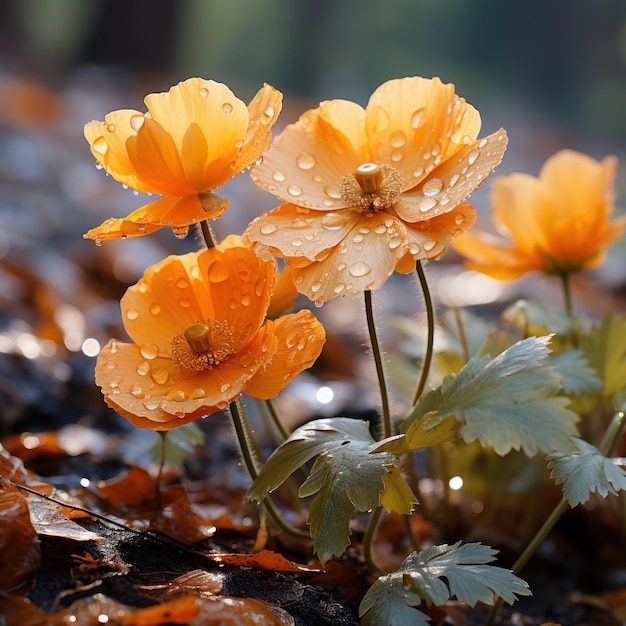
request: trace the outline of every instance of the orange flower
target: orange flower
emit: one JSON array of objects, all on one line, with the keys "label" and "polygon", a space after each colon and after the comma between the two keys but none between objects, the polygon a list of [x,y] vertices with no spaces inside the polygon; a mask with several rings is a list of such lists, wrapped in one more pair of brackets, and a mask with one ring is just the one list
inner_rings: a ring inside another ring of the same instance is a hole
[{"label": "orange flower", "polygon": [[494,179],[490,192],[492,207],[492,217],[496,230],[504,237],[499,237],[485,233],[467,232],[453,242],[454,249],[467,258],[466,266],[498,279],[515,279],[530,271],[538,271],[548,274],[565,274],[595,267],[601,263],[607,248],[622,237],[626,224],[626,215],[610,222],[615,194],[613,186],[616,175],[617,161],[613,156],[599,162],[584,154],[569,150],[561,150],[544,162],[538,178],[522,173],[516,173]]},{"label": "orange flower", "polygon": [[168,225],[180,236],[186,236],[189,225],[210,218],[218,218],[229,204],[212,191],[253,163],[268,146],[271,139],[271,128],[281,109],[282,95],[268,84],[263,87],[247,107],[223,84],[194,77],[173,87],[166,93],[149,94],[145,99],[148,112],[144,114],[133,110],[119,110],[108,114],[103,122],[92,121],[86,125],[84,131],[92,152],[100,166],[118,181],[138,191],[158,194],[163,196],[141,207],[122,219],[110,219],[86,234],[86,238],[98,240],[132,237],[148,234]]},{"label": "orange flower", "polygon": [[102,349],[96,364],[96,383],[101,387],[107,403],[136,426],[158,430],[166,430],[221,410],[244,392],[261,399],[273,397],[304,369],[311,366],[319,354],[325,340],[324,329],[310,311],[305,310],[270,321],[265,319],[276,277],[276,261],[261,259],[237,237],[231,236],[221,246],[181,256],[171,256],[149,268],[139,282],[128,289],[121,302],[124,326],[134,343],[110,342]]},{"label": "orange flower", "polygon": [[305,114],[276,138],[275,145],[265,153],[263,163],[252,168],[253,181],[282,200],[281,206],[256,218],[245,232],[250,241],[269,246],[273,253],[284,257],[295,269],[295,287],[314,301],[324,301],[346,293],[379,288],[395,270],[406,274],[414,269],[416,260],[440,258],[451,238],[472,225],[476,216],[473,206],[462,202],[500,162],[508,141],[503,129],[477,142],[481,119],[476,109],[454,94],[454,85],[431,79],[415,77],[388,81],[373,93],[366,108],[345,100],[327,101]]}]

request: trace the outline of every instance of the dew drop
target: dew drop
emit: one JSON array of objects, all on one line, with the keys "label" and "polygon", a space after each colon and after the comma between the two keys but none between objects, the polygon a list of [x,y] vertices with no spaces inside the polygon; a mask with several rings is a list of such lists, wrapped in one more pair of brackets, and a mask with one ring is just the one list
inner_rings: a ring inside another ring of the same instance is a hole
[{"label": "dew drop", "polygon": [[140,346],[139,349],[141,356],[146,359],[149,360],[155,359],[159,353],[159,349],[157,345],[153,343],[145,343]]},{"label": "dew drop", "polygon": [[231,310],[235,310],[238,309],[239,305],[239,301],[234,298],[230,298],[228,302],[228,306]]},{"label": "dew drop", "polygon": [[135,132],[139,132],[139,131],[143,126],[145,122],[145,117],[141,114],[136,114],[131,116],[129,122],[131,127]]},{"label": "dew drop", "polygon": [[187,279],[182,277],[181,277],[176,280],[176,286],[180,289],[185,289],[189,288],[189,283]]},{"label": "dew drop", "polygon": [[465,217],[461,214],[457,214],[454,219],[455,223],[455,224],[460,225],[464,223],[465,221]]},{"label": "dew drop", "polygon": [[277,170],[272,173],[272,177],[275,181],[279,182],[283,182],[287,179],[286,178],[283,172]]},{"label": "dew drop", "polygon": [[190,395],[190,399],[194,400],[197,399],[201,399],[206,397],[206,391],[202,388],[197,388],[192,391]]},{"label": "dew drop", "polygon": [[95,245],[99,247],[103,245],[103,243],[102,239],[96,239],[95,241]]},{"label": "dew drop", "polygon": [[387,229],[387,228],[384,224],[380,224],[375,227],[374,232],[377,234],[382,234],[386,233]]},{"label": "dew drop", "polygon": [[420,167],[419,167],[413,171],[413,177],[418,178],[422,177],[424,173],[424,169]]},{"label": "dew drop", "polygon": [[126,318],[131,321],[135,320],[139,317],[139,313],[134,309],[131,308],[126,311]]},{"label": "dew drop", "polygon": [[266,124],[270,122],[274,115],[275,110],[273,106],[269,105],[264,108],[263,112],[263,116],[261,121]]},{"label": "dew drop", "polygon": [[154,382],[159,385],[163,385],[168,382],[169,375],[169,371],[165,368],[156,368],[151,371],[151,377]]},{"label": "dew drop", "polygon": [[298,238],[291,240],[291,246],[294,247],[300,247],[304,244],[303,243],[302,239]]},{"label": "dew drop", "polygon": [[178,305],[182,308],[189,308],[192,306],[191,301],[187,298],[182,297],[178,301]]},{"label": "dew drop", "polygon": [[222,105],[222,109],[223,113],[228,114],[232,113],[233,109],[233,105],[229,102],[224,102]]},{"label": "dew drop", "polygon": [[[478,145],[478,148],[483,148],[487,145],[488,141],[487,138],[483,138]],[[500,136],[499,139],[501,138]]]},{"label": "dew drop", "polygon": [[319,298],[314,301],[314,303],[315,307],[320,308],[324,305],[324,300],[323,298]]},{"label": "dew drop", "polygon": [[141,399],[145,397],[145,394],[142,387],[138,384],[136,383],[131,386],[130,391],[131,395],[135,397],[136,398]]},{"label": "dew drop", "polygon": [[360,261],[353,264],[349,269],[349,273],[354,277],[361,277],[365,276],[371,272],[371,267],[363,262]]},{"label": "dew drop", "polygon": [[454,187],[458,181],[460,177],[459,174],[454,174],[451,178],[449,182],[449,187]]},{"label": "dew drop", "polygon": [[402,152],[396,151],[391,154],[391,161],[395,163],[399,162],[403,159],[404,155]]},{"label": "dew drop", "polygon": [[424,125],[426,120],[425,109],[421,108],[414,111],[411,117],[411,125],[413,129],[417,129]]},{"label": "dew drop", "polygon": [[242,295],[241,299],[241,303],[242,305],[247,307],[251,305],[252,299],[250,293],[246,293]]},{"label": "dew drop", "polygon": [[136,370],[139,375],[143,376],[147,375],[150,371],[151,367],[150,363],[146,360],[142,360],[136,367]]},{"label": "dew drop", "polygon": [[116,125],[113,123],[109,123],[106,127],[107,131],[113,133],[116,131]]},{"label": "dew drop", "polygon": [[185,392],[182,390],[177,390],[172,393],[168,399],[171,401],[176,402],[183,402],[187,400],[187,396]]},{"label": "dew drop", "polygon": [[398,248],[401,245],[402,241],[401,237],[397,236],[393,236],[395,237],[390,238],[388,242],[388,246],[390,250],[394,250]]},{"label": "dew drop", "polygon": [[423,249],[428,252],[432,250],[435,246],[436,245],[436,241],[432,239],[428,239],[427,241],[423,242]]},{"label": "dew drop", "polygon": [[423,196],[434,196],[440,193],[443,188],[444,184],[441,178],[432,178],[425,182],[422,188]]},{"label": "dew drop", "polygon": [[100,161],[96,160],[95,163],[95,165],[96,169],[101,170],[102,170],[104,166],[103,165]]},{"label": "dew drop", "polygon": [[312,284],[310,289],[313,294],[317,293],[321,290],[322,286],[323,286],[321,281],[317,281]]},{"label": "dew drop", "polygon": [[433,198],[424,197],[419,200],[419,208],[421,212],[425,212],[429,211],[434,208],[437,204],[437,200]]},{"label": "dew drop", "polygon": [[376,106],[374,115],[375,115],[373,127],[374,132],[382,132],[386,130],[389,126],[390,122],[389,116],[383,107]]},{"label": "dew drop", "polygon": [[347,220],[345,216],[338,213],[330,212],[323,217],[321,221],[323,227],[329,230],[337,230],[342,228],[347,224]]},{"label": "dew drop", "polygon": [[341,197],[341,193],[339,188],[337,185],[331,184],[332,185],[327,185],[324,189],[324,191],[329,198],[334,199],[340,199]]},{"label": "dew drop", "polygon": [[290,196],[297,197],[301,196],[303,192],[301,187],[298,185],[291,185],[286,189]]},{"label": "dew drop", "polygon": [[104,155],[108,153],[109,147],[108,143],[104,137],[100,136],[94,140],[93,145],[93,149],[99,154]]},{"label": "dew drop", "polygon": [[240,356],[240,364],[243,368],[247,368],[248,367],[253,363],[255,359],[253,354],[249,352],[247,352]]},{"label": "dew drop", "polygon": [[307,153],[301,153],[296,159],[296,163],[299,168],[306,171],[312,169],[316,165],[316,161],[314,157]]},{"label": "dew drop", "polygon": [[478,149],[474,149],[468,154],[467,158],[469,165],[473,165],[477,160],[480,154],[480,152]]},{"label": "dew drop", "polygon": [[326,198],[322,201],[322,205],[326,207],[331,207],[334,205],[334,201],[327,198]]},{"label": "dew drop", "polygon": [[413,256],[418,255],[421,251],[421,247],[417,243],[411,242],[409,245],[409,250],[410,254],[415,255]]},{"label": "dew drop", "polygon": [[354,244],[362,243],[364,239],[364,236],[360,234],[355,234],[352,240]]},{"label": "dew drop", "polygon": [[199,89],[199,92],[202,97],[206,97],[209,95],[209,91],[207,88],[203,87]]},{"label": "dew drop", "polygon": [[145,281],[144,280],[140,280],[137,284],[137,290],[141,293],[143,294],[147,293],[148,287]]},{"label": "dew drop", "polygon": [[269,223],[263,223],[260,227],[260,233],[263,235],[269,235],[273,233],[277,230],[277,226],[273,224]]},{"label": "dew drop", "polygon": [[229,277],[229,273],[227,268],[224,263],[220,260],[216,260],[211,263],[208,269],[207,276],[209,281],[213,283],[221,283]]},{"label": "dew drop", "polygon": [[393,133],[390,138],[390,143],[393,148],[399,148],[403,147],[406,143],[406,136],[402,130],[398,130]]},{"label": "dew drop", "polygon": [[161,311],[161,307],[158,303],[154,303],[150,305],[149,310],[152,315],[158,315]]},{"label": "dew drop", "polygon": [[145,408],[150,411],[153,411],[159,408],[159,403],[160,405],[159,399],[148,399],[150,400],[146,400],[142,403],[144,407]]},{"label": "dew drop", "polygon": [[346,286],[345,283],[340,282],[335,286],[333,291],[334,291],[335,294],[339,294],[343,291],[344,291]]}]

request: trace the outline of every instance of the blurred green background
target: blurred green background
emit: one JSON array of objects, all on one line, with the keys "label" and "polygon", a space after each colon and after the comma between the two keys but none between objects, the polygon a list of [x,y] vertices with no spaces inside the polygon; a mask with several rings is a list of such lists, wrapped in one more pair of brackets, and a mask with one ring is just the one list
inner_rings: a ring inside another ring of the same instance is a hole
[{"label": "blurred green background", "polygon": [[620,142],[626,140],[626,1],[620,0],[356,0],[3,0],[0,7],[1,54],[56,80],[86,63],[115,67],[126,76],[140,74],[153,91],[193,75],[224,81],[245,97],[267,81],[289,96],[313,100],[343,97],[365,102],[370,92],[385,79],[407,75],[438,76],[457,85],[457,92],[482,111],[487,132],[501,125],[549,125],[566,136],[588,135],[621,150]]}]

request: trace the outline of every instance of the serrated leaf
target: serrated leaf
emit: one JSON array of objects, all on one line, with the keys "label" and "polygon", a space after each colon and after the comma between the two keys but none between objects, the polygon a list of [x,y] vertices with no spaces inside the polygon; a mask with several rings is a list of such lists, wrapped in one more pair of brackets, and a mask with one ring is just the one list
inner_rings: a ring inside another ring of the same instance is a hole
[{"label": "serrated leaf", "polygon": [[[309,476],[301,487],[299,493],[300,497],[315,496],[310,506],[308,520],[316,554],[323,562],[342,553],[349,542],[350,530],[349,526],[350,520],[356,509],[363,511],[376,508],[387,486],[383,478],[394,465],[395,456],[384,452],[372,452],[377,444],[370,434],[367,422],[348,418],[333,418],[313,421],[299,428],[270,456],[248,493],[248,497],[260,501],[281,484],[297,469],[317,455]],[[410,508],[415,499],[410,489],[398,490],[394,481],[396,489],[386,497],[385,503],[398,512]],[[402,494],[411,499],[401,503]]]},{"label": "serrated leaf", "polygon": [[[471,543],[463,545],[459,542],[451,546],[446,544],[431,547],[418,554],[414,552],[408,556],[396,572],[380,577],[366,593],[359,608],[362,626],[385,624],[399,624],[422,623],[418,621],[389,621],[389,617],[399,615],[402,620],[408,620],[407,606],[415,607],[423,603],[440,606],[453,597],[472,606],[479,602],[493,605],[497,595],[511,605],[519,595],[531,595],[526,582],[516,576],[509,570],[487,564],[494,560],[495,549],[478,543]],[[421,620],[422,612],[412,610],[411,615],[414,620]]]},{"label": "serrated leaf", "polygon": [[394,511],[401,514],[410,514],[414,509],[413,505],[418,503],[417,499],[404,478],[399,468],[395,465],[391,465],[386,468],[388,471],[383,476],[385,487],[380,497],[380,505],[388,512]]},{"label": "serrated leaf", "polygon": [[601,390],[603,385],[599,379],[595,370],[590,365],[582,350],[576,349],[571,349],[550,356],[548,362],[556,369],[562,380],[563,391],[567,394],[575,395],[592,394]]},{"label": "serrated leaf", "polygon": [[597,492],[601,497],[606,497],[609,493],[614,494],[621,490],[626,490],[626,472],[616,464],[616,460],[605,457],[598,449],[591,444],[579,438],[573,438],[578,450],[571,452],[567,454],[560,452],[549,455],[548,467],[551,471],[551,477],[555,479],[556,484],[563,484],[563,497],[573,507],[588,501],[591,493]]},{"label": "serrated leaf", "polygon": [[608,397],[626,389],[626,316],[614,316],[609,313],[603,320],[600,326],[594,326],[588,335],[584,335],[579,338],[579,345],[584,350],[590,365],[596,372],[603,384],[603,393]]},{"label": "serrated leaf", "polygon": [[375,449],[375,451],[385,451],[398,456],[405,453],[457,440],[457,419],[453,416],[448,417],[441,421],[435,412],[426,414],[420,419],[412,423],[405,433],[382,440]]},{"label": "serrated leaf", "polygon": [[569,399],[555,395],[560,391],[561,380],[555,369],[547,364],[549,337],[531,337],[516,343],[493,359],[487,356],[480,359],[471,359],[456,376],[447,376],[440,387],[423,396],[403,423],[400,429],[405,433],[427,413],[434,413],[429,419],[433,426],[450,416],[455,416],[459,422],[458,435],[467,443],[477,440],[484,446],[492,446],[496,453],[503,455],[513,450],[522,450],[530,457],[538,451],[549,452],[555,449],[569,449],[576,430],[577,415],[566,408]]}]

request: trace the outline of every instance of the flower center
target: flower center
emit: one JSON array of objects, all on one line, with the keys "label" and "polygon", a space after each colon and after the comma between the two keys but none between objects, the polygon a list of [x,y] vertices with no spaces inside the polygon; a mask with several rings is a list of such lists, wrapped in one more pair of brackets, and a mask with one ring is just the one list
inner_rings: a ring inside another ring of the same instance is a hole
[{"label": "flower center", "polygon": [[207,320],[203,322],[192,324],[173,338],[170,346],[173,360],[181,369],[191,372],[197,372],[209,370],[218,365],[234,353],[233,346],[233,334],[227,321],[221,322],[213,320]]},{"label": "flower center", "polygon": [[357,167],[354,172],[345,176],[341,182],[340,189],[342,197],[349,206],[370,216],[378,211],[390,208],[399,197],[402,191],[402,177],[396,168],[388,164],[378,165],[374,163],[365,163]]}]

